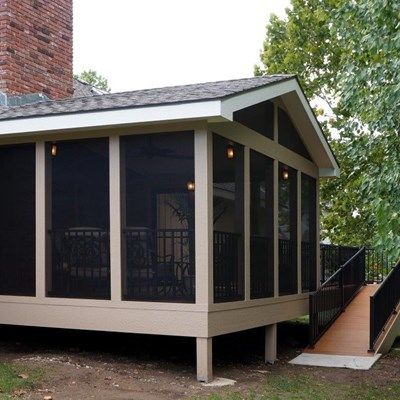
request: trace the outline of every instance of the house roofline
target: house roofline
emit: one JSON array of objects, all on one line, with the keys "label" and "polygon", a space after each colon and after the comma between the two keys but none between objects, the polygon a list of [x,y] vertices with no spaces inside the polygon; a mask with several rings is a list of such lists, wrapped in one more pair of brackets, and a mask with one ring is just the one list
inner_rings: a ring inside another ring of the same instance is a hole
[{"label": "house roofline", "polygon": [[135,106],[113,109],[83,111],[8,119],[0,120],[0,138],[23,134],[50,133],[65,131],[88,130],[119,127],[144,124],[202,120],[210,122],[227,121],[233,121],[233,115],[234,111],[268,100],[281,96],[286,97],[297,105],[302,119],[307,124],[308,130],[312,129],[317,137],[311,140],[311,153],[319,154],[324,161],[318,163],[325,176],[339,176],[339,164],[332,150],[309,102],[297,78],[293,76],[282,81],[264,85],[217,99],[189,101],[155,105]]}]

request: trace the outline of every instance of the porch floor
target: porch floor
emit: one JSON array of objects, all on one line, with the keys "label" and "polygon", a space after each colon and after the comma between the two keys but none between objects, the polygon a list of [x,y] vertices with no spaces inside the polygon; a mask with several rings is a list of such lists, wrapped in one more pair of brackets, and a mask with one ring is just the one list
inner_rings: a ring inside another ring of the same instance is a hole
[{"label": "porch floor", "polygon": [[313,349],[309,348],[305,349],[303,353],[313,354],[347,356],[374,357],[374,353],[368,352],[369,347],[370,295],[371,297],[380,285],[375,284],[371,284],[362,288],[355,298],[351,302],[344,311],[322,337],[318,340]]}]

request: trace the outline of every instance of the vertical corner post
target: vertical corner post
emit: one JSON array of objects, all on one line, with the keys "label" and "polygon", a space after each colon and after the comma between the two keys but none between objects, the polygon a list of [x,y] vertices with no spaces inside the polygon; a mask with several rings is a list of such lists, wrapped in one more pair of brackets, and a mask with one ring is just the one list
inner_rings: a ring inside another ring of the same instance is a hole
[{"label": "vertical corner post", "polygon": [[121,168],[120,161],[120,140],[119,136],[109,136],[109,162],[110,166],[109,171],[110,215],[110,270],[111,292],[111,301],[121,301],[122,297],[122,277],[121,273],[122,269],[121,244],[121,185],[120,172]]}]

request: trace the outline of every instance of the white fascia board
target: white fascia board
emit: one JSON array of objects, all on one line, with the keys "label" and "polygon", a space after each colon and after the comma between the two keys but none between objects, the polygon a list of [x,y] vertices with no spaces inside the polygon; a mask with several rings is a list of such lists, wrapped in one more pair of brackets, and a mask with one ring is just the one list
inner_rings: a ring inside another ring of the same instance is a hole
[{"label": "white fascia board", "polygon": [[322,177],[340,177],[340,170],[337,168],[319,168],[319,176]]},{"label": "white fascia board", "polygon": [[40,116],[6,120],[0,121],[0,135],[11,135],[37,133],[41,133],[74,130],[119,127],[129,125],[187,120],[209,119],[212,120],[220,118],[221,114],[221,100],[209,101],[166,105],[139,107],[127,109],[84,112],[67,114]]},{"label": "white fascia board", "polygon": [[304,109],[317,134],[324,149],[331,162],[334,173],[333,175],[325,175],[328,176],[339,176],[339,172],[340,168],[330,147],[323,133],[319,124],[309,103],[300,87],[296,81],[297,87],[296,92],[300,99],[304,107]]},{"label": "white fascia board", "polygon": [[332,166],[332,168],[324,169],[323,173],[327,175],[320,175],[323,176],[338,176],[339,167],[314,114],[309,103],[295,78],[294,78],[287,81],[275,83],[275,84],[257,89],[223,100],[221,106],[221,115],[228,120],[233,121],[233,113],[236,111],[264,101],[270,100],[276,97],[284,95],[291,92],[295,92],[299,98],[303,106],[304,111],[311,123]]},{"label": "white fascia board", "polygon": [[298,86],[296,79],[292,79],[282,82],[280,82],[246,92],[242,94],[235,95],[222,101],[221,110],[221,115],[227,119],[232,121],[234,112],[239,110],[261,102],[266,101],[285,94],[292,91],[295,91]]}]

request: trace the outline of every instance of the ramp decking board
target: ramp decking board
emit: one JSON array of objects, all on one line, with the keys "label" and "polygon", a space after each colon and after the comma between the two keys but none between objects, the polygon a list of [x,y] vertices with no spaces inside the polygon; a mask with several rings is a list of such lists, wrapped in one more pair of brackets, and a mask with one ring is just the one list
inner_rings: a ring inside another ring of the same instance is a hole
[{"label": "ramp decking board", "polygon": [[361,290],[344,311],[323,336],[318,340],[313,349],[308,348],[303,352],[315,354],[354,356],[374,356],[374,354],[368,352],[369,346],[370,296],[372,296],[379,286],[374,284],[363,287]]}]

